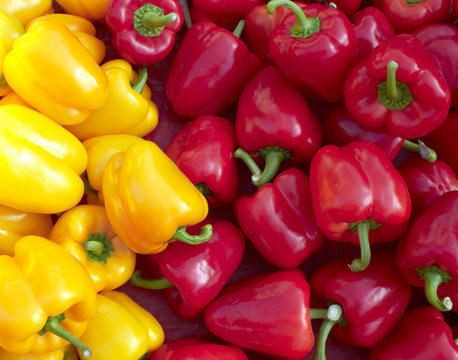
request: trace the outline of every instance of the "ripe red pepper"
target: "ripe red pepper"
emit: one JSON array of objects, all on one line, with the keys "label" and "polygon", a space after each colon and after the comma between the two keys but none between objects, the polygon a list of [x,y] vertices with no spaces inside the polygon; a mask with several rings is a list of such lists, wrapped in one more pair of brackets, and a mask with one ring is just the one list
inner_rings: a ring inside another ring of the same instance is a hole
[{"label": "ripe red pepper", "polygon": [[291,168],[284,171],[277,176],[273,184],[264,184],[253,196],[245,195],[236,200],[233,207],[239,224],[242,230],[254,245],[260,254],[269,262],[275,266],[286,269],[296,267],[321,247],[324,239],[323,235],[316,223],[313,210],[308,179],[303,172],[295,168]]},{"label": "ripe red pepper", "polygon": [[246,45],[239,37],[243,22],[236,29],[234,33],[217,26],[209,21],[200,21],[192,26],[187,32],[174,58],[166,80],[165,89],[167,97],[176,113],[184,117],[195,118],[208,114],[218,115],[235,103],[244,87],[248,82],[261,68],[261,62],[254,54],[250,53]]},{"label": "ripe red pepper", "polygon": [[307,96],[317,97],[326,102],[335,102],[343,97],[343,85],[348,72],[357,60],[357,46],[355,33],[349,20],[342,12],[334,8],[318,4],[309,5],[303,4],[299,6],[290,0],[271,0],[267,5],[267,11],[272,14],[278,6],[286,6],[294,12],[285,17],[281,24],[274,29],[270,38],[269,49],[276,64],[291,82],[297,86]]},{"label": "ripe red pepper", "polygon": [[198,188],[205,195],[210,207],[219,207],[233,202],[238,194],[239,184],[237,163],[233,155],[235,148],[235,132],[233,124],[227,119],[210,115],[204,115],[195,120],[187,122],[172,139],[164,152],[177,164],[180,169]]},{"label": "ripe red pepper", "polygon": [[332,329],[335,338],[342,342],[351,345],[366,347],[372,347],[385,337],[400,319],[410,301],[411,295],[411,287],[403,278],[396,266],[393,254],[385,254],[374,258],[369,267],[363,272],[352,272],[348,267],[348,258],[340,259],[327,264],[311,275],[310,282],[310,288],[318,304],[329,302],[339,304],[343,310],[343,316],[337,321],[324,321],[321,326],[320,334],[317,338],[315,359],[325,359],[324,351],[327,336]]},{"label": "ripe red pepper", "polygon": [[166,58],[171,51],[175,41],[175,35],[181,28],[183,24],[184,18],[183,12],[178,0],[149,0],[146,2],[143,0],[109,0],[105,14],[105,21],[112,34],[112,42],[115,49],[123,58],[131,63],[142,66],[152,65]]},{"label": "ripe red pepper", "polygon": [[321,126],[317,118],[312,114],[304,97],[285,77],[277,67],[269,66],[261,70],[247,85],[241,93],[238,104],[235,125],[237,143],[245,151],[251,153],[257,152],[265,161],[265,166],[260,179],[254,182],[259,187],[270,181],[276,174],[281,163],[288,160],[294,160],[289,164],[303,165],[309,161],[321,145]]},{"label": "ripe red pepper", "polygon": [[425,135],[435,129],[444,121],[448,113],[450,105],[450,89],[442,74],[435,58],[424,50],[423,46],[417,38],[409,34],[401,34],[380,44],[367,58],[356,65],[347,76],[344,93],[345,103],[350,114],[360,123],[370,127],[385,127],[390,134],[408,139],[414,139]]},{"label": "ripe red pepper", "polygon": [[[335,7],[344,13],[347,17],[351,17],[359,8],[363,0],[316,0],[316,2],[320,2],[325,3],[326,6],[333,6]],[[309,1],[306,2],[310,3]]]},{"label": "ripe red pepper", "polygon": [[405,360],[458,360],[458,346],[453,339],[452,332],[449,326],[444,320],[442,314],[437,310],[431,307],[425,306],[421,306],[410,311],[403,316],[393,332],[371,349],[369,360],[390,360],[394,359]]},{"label": "ripe red pepper", "polygon": [[452,191],[444,194],[433,201],[429,205],[413,223],[406,234],[402,237],[397,249],[397,264],[404,276],[411,285],[419,287],[425,287],[426,296],[430,304],[441,311],[458,310],[458,268],[457,264],[458,242],[458,191]]},{"label": "ripe red pepper", "polygon": [[[351,235],[345,235],[349,231],[357,231],[361,250],[361,259],[355,259],[350,266],[353,271],[363,271],[370,263],[370,241],[369,233],[371,229],[377,229],[381,224],[398,226],[402,228],[409,219],[411,212],[411,203],[407,187],[403,179],[383,152],[381,148],[372,143],[364,141],[355,141],[340,148],[334,145],[327,145],[319,149],[312,160],[309,175],[313,205],[318,226],[324,233],[326,237],[332,240],[351,239]],[[399,233],[394,233],[383,241],[397,240]]]}]

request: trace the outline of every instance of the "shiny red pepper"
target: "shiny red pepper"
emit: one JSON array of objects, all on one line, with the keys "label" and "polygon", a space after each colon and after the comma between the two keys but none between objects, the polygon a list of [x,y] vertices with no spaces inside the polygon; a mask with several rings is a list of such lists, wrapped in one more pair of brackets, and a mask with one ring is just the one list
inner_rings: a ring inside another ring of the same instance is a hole
[{"label": "shiny red pepper", "polygon": [[203,115],[209,114],[218,115],[235,103],[244,87],[248,82],[261,68],[261,62],[254,54],[250,53],[246,45],[239,37],[243,22],[235,29],[235,34],[208,21],[200,21],[192,26],[187,32],[174,58],[166,80],[165,89],[167,97],[176,113],[183,117],[196,118]]},{"label": "shiny red pepper", "polygon": [[343,85],[348,72],[357,60],[357,46],[355,33],[349,20],[342,12],[334,8],[318,4],[309,5],[303,4],[299,6],[290,0],[271,0],[267,5],[267,12],[272,13],[278,6],[286,6],[294,12],[285,17],[281,24],[274,29],[270,38],[269,49],[276,64],[291,82],[295,84],[306,96],[317,97],[326,102],[335,102],[343,97]]},{"label": "shiny red pepper", "polygon": [[238,194],[239,184],[237,163],[233,155],[235,148],[235,132],[233,124],[227,119],[210,115],[204,115],[195,120],[187,122],[172,139],[164,152],[176,163],[180,169],[199,189],[205,195],[210,207],[219,207],[233,202]]},{"label": "shiny red pepper", "polygon": [[448,311],[452,309],[456,312],[458,311],[458,267],[457,263],[458,243],[458,191],[452,191],[444,194],[430,203],[429,205],[413,223],[406,234],[402,237],[397,249],[397,264],[404,276],[411,285],[418,287],[425,287],[426,296],[430,304],[441,311]]},{"label": "shiny red pepper", "polygon": [[[348,231],[357,231],[361,250],[361,259],[355,259],[350,266],[353,271],[360,271],[365,269],[370,261],[370,244],[372,240],[369,231],[384,225],[392,225],[403,228],[410,217],[411,211],[411,203],[407,187],[403,179],[383,152],[381,148],[372,143],[364,141],[355,141],[340,148],[334,145],[327,145],[318,150],[311,162],[310,173],[310,185],[314,209],[317,223],[328,239],[339,241],[350,238],[355,235],[348,235]],[[385,238],[373,238],[385,241],[396,240],[400,234],[396,232]]]},{"label": "shiny red pepper", "polygon": [[442,314],[437,310],[431,307],[425,306],[421,306],[410,311],[403,316],[394,330],[383,340],[371,349],[370,353],[369,360],[391,360],[395,359],[400,360],[458,360],[458,346],[453,339],[452,332],[449,326],[444,320]]},{"label": "shiny red pepper", "polygon": [[236,200],[233,207],[239,224],[243,231],[254,245],[260,254],[269,262],[275,266],[286,269],[295,268],[321,247],[324,237],[315,220],[309,187],[309,183],[305,173],[295,168],[291,168],[284,171],[277,176],[273,184],[267,184],[261,187],[253,196],[245,195]]},{"label": "shiny red pepper", "polygon": [[350,71],[345,82],[344,98],[346,106],[351,115],[360,123],[370,127],[385,127],[390,134],[408,139],[413,139],[426,135],[440,125],[445,119],[449,110],[451,97],[449,87],[441,72],[437,61],[432,55],[427,53],[418,39],[411,34],[401,34],[382,43],[371,53],[367,59],[360,62]]},{"label": "shiny red pepper", "polygon": [[109,0],[105,14],[105,22],[112,34],[112,42],[115,49],[124,59],[131,63],[142,66],[152,65],[166,58],[171,51],[175,41],[175,35],[182,27],[184,20],[184,16],[180,3],[176,0]]}]

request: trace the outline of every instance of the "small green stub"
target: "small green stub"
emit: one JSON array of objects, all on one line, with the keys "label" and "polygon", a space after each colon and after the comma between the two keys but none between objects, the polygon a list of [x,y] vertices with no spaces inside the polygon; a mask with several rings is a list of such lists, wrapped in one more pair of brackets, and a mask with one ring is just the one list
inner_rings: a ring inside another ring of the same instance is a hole
[{"label": "small green stub", "polygon": [[111,255],[114,251],[114,249],[111,241],[105,233],[91,233],[83,244],[84,249],[85,248],[88,259],[94,262],[106,264]]}]

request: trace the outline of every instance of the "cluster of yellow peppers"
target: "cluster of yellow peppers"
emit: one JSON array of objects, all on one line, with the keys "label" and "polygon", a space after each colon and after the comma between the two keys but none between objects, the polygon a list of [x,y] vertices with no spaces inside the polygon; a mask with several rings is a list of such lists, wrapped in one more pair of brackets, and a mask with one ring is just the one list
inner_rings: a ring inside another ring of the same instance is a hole
[{"label": "cluster of yellow peppers", "polygon": [[[135,72],[127,61],[118,59],[105,62],[105,45],[97,37],[93,22],[102,19],[108,0],[56,0],[66,13],[52,13],[52,0],[3,0],[0,4],[0,167],[2,171],[0,198],[0,360],[68,360],[81,358],[137,360],[160,346],[164,340],[163,330],[154,317],[126,295],[115,290],[129,280],[135,270],[136,254],[160,253],[173,239],[194,242],[184,229],[205,219],[209,210],[206,199],[156,144],[141,138],[157,127],[158,112],[146,82],[146,67]],[[206,228],[208,239],[212,229]]]}]

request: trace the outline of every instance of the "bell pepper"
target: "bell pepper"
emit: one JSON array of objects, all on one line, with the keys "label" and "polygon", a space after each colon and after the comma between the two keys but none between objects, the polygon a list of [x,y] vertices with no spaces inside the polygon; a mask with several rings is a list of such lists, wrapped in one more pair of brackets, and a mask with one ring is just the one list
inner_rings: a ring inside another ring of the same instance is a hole
[{"label": "bell pepper", "polygon": [[61,21],[50,19],[45,21],[38,21],[30,26],[25,34],[15,41],[12,49],[5,58],[3,71],[7,82],[16,93],[40,112],[60,124],[66,125],[78,123],[84,121],[92,111],[102,107],[106,103],[108,82],[103,71],[86,48]]},{"label": "bell pepper", "polygon": [[262,186],[253,196],[245,195],[237,199],[233,206],[237,220],[242,230],[254,245],[258,252],[270,263],[277,267],[286,269],[295,268],[320,248],[324,240],[323,234],[316,224],[307,176],[300,169],[290,168],[280,173],[275,179],[274,183]]},{"label": "bell pepper", "polygon": [[201,344],[206,344],[210,342],[200,338],[189,337],[185,337],[187,338],[182,338],[170,341],[163,344],[151,354],[148,358],[148,360],[168,360],[168,357],[176,350],[184,347]]},{"label": "bell pepper", "polygon": [[172,139],[165,150],[166,154],[178,167],[198,188],[205,196],[210,207],[219,207],[232,203],[238,194],[239,186],[237,162],[233,155],[235,148],[235,130],[232,122],[224,118],[210,115],[204,115],[195,120],[187,122],[184,125]]},{"label": "bell pepper", "polygon": [[449,86],[441,73],[439,66],[433,55],[426,52],[418,39],[411,34],[401,34],[382,43],[370,54],[368,58],[358,63],[349,73],[345,82],[344,96],[346,107],[355,120],[364,125],[371,127],[385,127],[390,134],[408,139],[418,138],[427,134],[439,126],[445,119],[448,113],[451,99]]},{"label": "bell pepper", "polygon": [[318,0],[318,2],[324,2],[328,6],[333,6],[343,12],[346,16],[350,18],[360,7],[363,1],[361,0]]},{"label": "bell pepper", "polygon": [[389,360],[393,359],[406,360],[420,360],[441,359],[454,360],[458,359],[458,346],[453,339],[451,330],[449,326],[445,321],[441,313],[436,309],[426,306],[421,306],[410,311],[404,315],[396,327],[394,331],[378,344],[371,349],[369,359],[372,360]]},{"label": "bell pepper", "polygon": [[[195,317],[201,313],[205,306],[217,296],[230,279],[241,262],[244,252],[245,239],[243,234],[237,226],[227,221],[208,218],[203,222],[187,229],[189,233],[198,233],[202,225],[211,224],[213,228],[213,235],[207,242],[197,245],[192,245],[181,242],[171,243],[166,250],[158,254],[147,255],[147,264],[150,268],[151,274],[158,267],[163,277],[150,280],[141,278],[138,269],[130,281],[140,287],[150,289],[159,289],[169,286],[164,290],[167,299],[173,310],[182,317],[187,318]],[[180,294],[177,298],[173,294],[177,289]]]},{"label": "bell pepper", "polygon": [[1,105],[14,104],[21,105],[33,109],[33,107],[29,104],[25,102],[22,98],[13,91],[9,91],[8,93],[0,98],[0,107]]},{"label": "bell pepper", "polygon": [[196,244],[206,241],[212,236],[212,225],[205,225],[200,235],[189,235],[186,231],[186,226],[196,224],[204,220],[208,213],[208,205],[206,199],[165,153],[152,141],[143,140],[130,146],[128,150],[112,156],[105,167],[102,186],[106,209],[109,221],[116,233],[124,244],[137,253],[142,254],[158,253],[165,250],[171,240],[178,240]]},{"label": "bell pepper", "polygon": [[197,118],[203,115],[218,115],[236,102],[242,90],[248,82],[261,68],[261,62],[254,54],[250,52],[245,44],[239,37],[244,24],[242,21],[233,33],[208,21],[200,21],[192,26],[186,33],[174,58],[166,80],[165,89],[167,98],[175,112],[182,117]]},{"label": "bell pepper", "polygon": [[434,23],[442,23],[447,19],[451,6],[451,2],[448,0],[407,0],[403,1],[395,0],[373,0],[373,4],[381,10],[387,16],[397,33],[410,33],[414,30],[424,25]]},{"label": "bell pepper", "polygon": [[184,20],[183,12],[178,0],[149,0],[145,2],[144,0],[109,0],[105,14],[105,22],[112,34],[112,42],[115,49],[124,59],[131,63],[141,66],[152,65],[161,61],[169,55],[175,42],[175,35],[182,27]]},{"label": "bell pepper", "polygon": [[52,227],[53,223],[50,215],[42,214],[30,213],[16,210],[6,206],[0,205],[0,255],[5,255],[14,256],[14,247],[17,241],[22,237],[28,235],[35,235],[44,237],[48,237]]},{"label": "bell pepper", "polygon": [[412,33],[422,44],[427,52],[433,54],[438,60],[445,79],[450,86],[451,96],[451,107],[456,108],[458,107],[458,65],[456,61],[456,50],[458,47],[458,29],[452,25],[444,24],[429,24],[416,29]]},{"label": "bell pepper", "polygon": [[60,216],[53,227],[49,236],[50,240],[56,242],[81,262],[87,270],[93,281],[96,292],[112,290],[119,287],[129,280],[134,271],[136,262],[136,254],[126,247],[116,235],[110,225],[104,207],[95,205],[78,205]]},{"label": "bell pepper", "polygon": [[[309,162],[321,144],[322,137],[321,126],[317,118],[312,114],[304,97],[286,78],[279,69],[273,66],[264,67],[246,86],[241,94],[238,102],[235,125],[237,143],[245,152],[256,153],[265,160],[265,166],[259,179],[254,179],[253,183],[259,187],[271,181],[276,174],[282,162],[290,160],[289,165],[302,166]],[[237,157],[241,156],[239,151],[234,155]]]},{"label": "bell pepper", "polygon": [[30,354],[14,354],[3,351],[0,347],[0,358],[3,360],[79,360],[78,356],[72,345],[68,345],[63,348],[48,353],[38,354],[28,353]]},{"label": "bell pepper", "polygon": [[270,38],[269,49],[276,64],[291,82],[297,86],[307,97],[314,97],[326,102],[335,102],[343,97],[343,87],[346,75],[357,60],[357,45],[355,33],[349,20],[343,13],[334,8],[318,4],[299,6],[290,0],[271,0],[267,5],[267,12],[272,13],[278,6],[286,6],[294,12],[287,16],[273,31]]},{"label": "bell pepper", "polygon": [[393,254],[385,254],[374,258],[369,267],[363,272],[353,272],[348,266],[349,258],[344,258],[328,263],[313,273],[310,279],[310,287],[317,303],[328,302],[339,304],[343,310],[343,316],[337,321],[325,320],[322,324],[317,338],[315,359],[320,360],[326,359],[325,352],[325,345],[326,339],[331,330],[336,339],[344,343],[356,346],[371,347],[378,343],[391,331],[402,316],[410,301],[411,295],[411,287],[403,278],[396,266]]},{"label": "bell pepper", "polygon": [[0,266],[3,270],[0,274],[0,315],[0,328],[2,332],[0,339],[0,347],[9,352],[19,354],[52,352],[61,348],[70,342],[80,348],[85,357],[89,357],[91,353],[90,349],[78,339],[86,329],[87,322],[94,313],[96,304],[96,293],[90,277],[80,262],[58,245],[43,237],[28,235],[16,241],[14,256],[0,255]]},{"label": "bell pepper", "polygon": [[3,164],[2,168],[1,187],[9,190],[1,192],[0,199],[1,204],[26,212],[43,213],[50,214],[64,211],[74,206],[81,200],[84,190],[83,182],[79,175],[85,170],[87,163],[87,153],[83,146],[74,136],[59,125],[40,113],[23,106],[11,104],[0,106],[0,129],[0,154]]},{"label": "bell pepper", "polygon": [[407,232],[401,239],[397,248],[397,264],[404,276],[411,285],[425,288],[425,295],[430,304],[441,311],[458,310],[458,269],[456,261],[456,254],[458,247],[458,191],[450,191],[431,202],[428,206],[412,224]]},{"label": "bell pepper", "polygon": [[140,75],[133,71],[131,66],[126,60],[118,59],[109,61],[101,66],[106,75],[109,83],[108,90],[108,98],[106,104],[101,108],[92,112],[86,120],[78,124],[65,127],[82,141],[92,137],[111,134],[129,134],[141,137],[145,136],[156,127],[158,120],[158,109],[151,99],[151,91],[146,84],[148,75],[146,67],[140,68]]},{"label": "bell pepper", "polygon": [[62,8],[66,13],[79,16],[88,20],[91,22],[103,22],[105,15],[105,13],[109,0],[55,0]]},{"label": "bell pepper", "polygon": [[48,12],[52,7],[52,0],[2,0],[0,6],[0,10],[4,12],[8,13],[14,16],[25,26],[32,20],[37,17],[41,16]]},{"label": "bell pepper", "polygon": [[[318,150],[311,162],[310,173],[310,185],[312,198],[317,224],[327,238],[336,241],[346,241],[349,232],[357,231],[361,253],[361,258],[353,261],[351,265],[351,271],[362,271],[370,264],[370,231],[386,225],[404,228],[411,214],[411,203],[407,187],[403,179],[383,152],[380,147],[372,143],[364,141],[355,141],[340,147],[333,145],[327,145]],[[395,232],[388,237],[373,240],[391,241],[396,240],[400,234]]]},{"label": "bell pepper", "polygon": [[[97,304],[94,315],[88,322],[87,328],[81,338],[92,350],[92,355],[91,360],[104,360],[108,358],[128,360],[140,360],[147,353],[153,351],[162,345],[164,338],[164,333],[162,327],[153,315],[139,305],[127,295],[118,291],[109,291],[97,294]],[[78,351],[80,355],[82,351]]]}]

